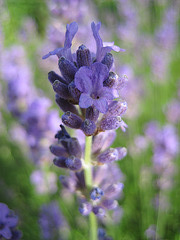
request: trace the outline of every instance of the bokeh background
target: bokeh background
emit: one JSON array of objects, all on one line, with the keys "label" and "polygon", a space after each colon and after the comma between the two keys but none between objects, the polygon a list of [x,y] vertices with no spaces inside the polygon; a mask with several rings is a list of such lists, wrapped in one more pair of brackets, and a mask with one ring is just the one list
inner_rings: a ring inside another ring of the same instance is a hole
[{"label": "bokeh background", "polygon": [[[60,122],[61,113],[54,101],[54,93],[47,79],[48,72],[52,70],[58,71],[57,58],[53,56],[46,60],[42,60],[42,56],[55,48],[63,46],[66,24],[76,20],[79,26],[79,30],[74,40],[74,50],[83,43],[88,47],[95,50],[95,42],[91,35],[90,25],[92,21],[101,22],[102,26],[100,31],[103,41],[114,41],[116,45],[126,49],[126,53],[114,53],[115,59],[114,69],[119,76],[126,75],[128,79],[126,86],[122,89],[121,97],[127,101],[129,108],[123,120],[128,124],[127,132],[117,131],[117,137],[113,147],[124,146],[128,149],[127,157],[118,163],[123,175],[124,193],[119,202],[121,209],[118,217],[114,221],[108,220],[100,224],[113,239],[134,240],[149,239],[180,240],[180,166],[179,146],[180,123],[180,0],[174,0],[68,0],[0,0],[0,202],[6,203],[19,217],[19,229],[23,232],[23,240],[52,239],[63,239],[84,240],[88,239],[88,220],[79,214],[75,197],[64,191],[61,186],[58,177],[63,172],[52,165],[53,157],[49,150]],[[60,234],[49,237],[43,228],[42,218],[59,219],[49,230],[54,232],[58,230]]]}]

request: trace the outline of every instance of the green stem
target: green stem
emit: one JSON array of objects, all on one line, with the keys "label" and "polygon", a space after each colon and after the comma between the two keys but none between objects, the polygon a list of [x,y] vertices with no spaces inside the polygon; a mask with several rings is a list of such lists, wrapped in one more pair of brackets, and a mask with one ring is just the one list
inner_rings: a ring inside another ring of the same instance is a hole
[{"label": "green stem", "polygon": [[[91,189],[93,185],[92,176],[92,172],[91,157],[92,139],[92,137],[90,136],[88,137],[86,137],[85,152],[85,165],[86,165],[84,170],[85,178],[86,185],[88,189]],[[93,212],[89,216],[89,239],[92,240],[97,240],[97,222],[96,217]]]}]

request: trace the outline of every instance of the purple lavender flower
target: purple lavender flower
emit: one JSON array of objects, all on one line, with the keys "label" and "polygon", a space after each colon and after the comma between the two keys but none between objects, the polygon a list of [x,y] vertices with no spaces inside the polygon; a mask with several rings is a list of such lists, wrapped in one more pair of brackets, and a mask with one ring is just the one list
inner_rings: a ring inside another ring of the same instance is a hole
[{"label": "purple lavender flower", "polygon": [[[79,201],[79,210],[81,214],[85,216],[93,213],[103,221],[108,214],[108,211],[117,212],[116,216],[120,215],[119,212],[118,200],[123,196],[123,175],[120,170],[114,162],[122,159],[126,156],[127,152],[126,148],[122,147],[108,149],[112,143],[115,137],[115,132],[111,129],[116,129],[120,127],[124,131],[127,126],[121,118],[127,110],[127,104],[124,100],[114,101],[114,92],[118,92],[119,88],[123,85],[122,79],[119,79],[115,73],[110,72],[113,62],[113,57],[110,50],[120,51],[121,49],[111,43],[104,44],[99,34],[101,24],[92,23],[91,26],[97,49],[96,54],[92,53],[85,45],[80,45],[75,55],[71,53],[72,40],[77,30],[77,24],[74,22],[67,26],[64,48],[56,49],[43,57],[44,59],[52,55],[57,55],[59,59],[58,64],[61,74],[61,76],[52,71],[48,74],[48,78],[51,83],[56,94],[56,101],[60,108],[65,112],[62,116],[62,122],[68,127],[76,129],[81,129],[86,136],[93,136],[92,148],[90,147],[91,153],[89,163],[86,162],[86,150],[84,150],[84,142],[81,146],[77,138],[72,138],[63,125],[60,125],[61,129],[54,137],[58,139],[58,143],[51,145],[50,150],[55,156],[54,163],[57,167],[63,168],[70,171],[69,176],[60,176],[60,180],[64,188],[72,193],[76,193]],[[91,170],[92,181],[90,185],[87,180],[87,168]],[[105,130],[108,130],[106,134]]]},{"label": "purple lavender flower", "polygon": [[175,127],[169,124],[170,125],[165,125],[164,127],[160,128],[157,123],[153,122],[151,122],[147,125],[146,130],[146,136],[152,141],[153,145],[153,151],[154,151],[152,159],[153,164],[152,169],[156,176],[156,185],[159,191],[161,191],[161,195],[157,194],[154,198],[153,202],[156,209],[166,210],[168,209],[170,205],[166,192],[172,188],[173,184],[173,178],[176,173],[176,167],[174,161],[179,151],[179,147],[180,145],[178,137],[176,131]]},{"label": "purple lavender flower", "polygon": [[20,231],[16,230],[15,227],[17,226],[18,222],[18,217],[14,215],[15,214],[11,211],[9,209],[7,205],[3,203],[0,203],[0,239],[3,238],[7,239],[11,239],[11,240],[15,239],[17,240],[21,238],[21,234]]}]

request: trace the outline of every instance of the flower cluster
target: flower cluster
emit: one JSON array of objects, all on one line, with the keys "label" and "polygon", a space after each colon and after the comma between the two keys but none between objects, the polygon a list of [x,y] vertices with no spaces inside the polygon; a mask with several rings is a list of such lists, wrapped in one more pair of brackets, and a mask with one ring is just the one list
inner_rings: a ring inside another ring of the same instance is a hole
[{"label": "flower cluster", "polygon": [[[56,94],[56,102],[64,113],[62,117],[62,122],[67,126],[76,129],[80,129],[88,136],[94,135],[102,131],[120,128],[125,129],[127,125],[122,121],[121,116],[127,111],[127,105],[125,101],[112,101],[115,99],[114,94],[120,88],[123,83],[114,72],[109,72],[113,64],[113,57],[110,52],[111,50],[120,51],[121,49],[111,43],[103,44],[102,40],[99,35],[100,23],[96,25],[93,22],[91,26],[97,47],[96,55],[83,45],[81,45],[74,55],[71,51],[72,40],[78,29],[78,25],[74,22],[67,26],[65,43],[63,48],[59,48],[52,51],[42,58],[45,59],[52,55],[57,55],[59,59],[58,64],[62,77],[52,71],[49,73],[48,77]],[[78,110],[74,105],[80,105],[81,113]]]},{"label": "flower cluster", "polygon": [[15,229],[18,223],[18,217],[14,215],[13,211],[10,210],[6,204],[2,203],[0,203],[0,239],[6,239],[15,240],[19,240],[21,237],[21,232],[19,230]]},{"label": "flower cluster", "polygon": [[58,144],[51,145],[50,150],[55,155],[54,164],[59,167],[71,170],[70,176],[60,176],[60,180],[64,187],[73,193],[76,192],[79,200],[79,210],[82,215],[88,215],[92,212],[98,217],[102,218],[107,215],[106,210],[116,210],[120,213],[117,200],[122,195],[123,185],[123,176],[115,162],[125,157],[127,152],[126,148],[122,147],[114,148],[109,148],[113,142],[116,136],[115,129],[121,128],[124,132],[127,126],[121,118],[127,109],[127,103],[122,100],[116,101],[115,97],[126,79],[118,77],[114,72],[110,71],[113,64],[113,57],[110,51],[124,51],[112,43],[104,43],[99,35],[100,23],[96,24],[93,22],[91,26],[93,34],[97,47],[96,54],[90,51],[85,45],[81,45],[75,53],[71,53],[72,41],[78,29],[77,22],[67,25],[64,47],[56,49],[50,52],[42,58],[45,59],[52,55],[57,55],[58,59],[58,64],[61,74],[61,76],[53,71],[49,72],[48,77],[56,94],[56,101],[62,111],[65,112],[62,116],[62,123],[68,127],[75,129],[81,129],[87,137],[93,136],[91,157],[92,175],[92,186],[88,186],[85,176],[84,170],[88,168],[87,164],[84,160],[84,144],[80,144],[77,138],[71,137],[63,125],[60,125],[61,129],[55,136],[58,140]]}]

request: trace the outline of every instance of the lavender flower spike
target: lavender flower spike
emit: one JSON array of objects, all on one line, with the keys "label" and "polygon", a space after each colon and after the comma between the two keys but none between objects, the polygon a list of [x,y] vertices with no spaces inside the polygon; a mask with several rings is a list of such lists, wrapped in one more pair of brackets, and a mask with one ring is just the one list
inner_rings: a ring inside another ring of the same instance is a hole
[{"label": "lavender flower spike", "polygon": [[51,51],[47,54],[43,56],[43,59],[45,59],[52,55],[57,55],[58,57],[59,58],[63,56],[67,59],[71,61],[72,61],[72,57],[71,50],[72,41],[75,35],[78,30],[78,26],[76,22],[72,22],[71,24],[67,24],[66,31],[64,46],[63,48],[58,48],[52,51]]},{"label": "lavender flower spike", "polygon": [[85,66],[80,68],[78,72],[75,75],[75,84],[76,86],[82,93],[79,100],[79,106],[82,108],[87,108],[91,106],[95,106],[100,112],[105,113],[107,112],[108,108],[108,100],[113,100],[113,96],[112,92],[109,88],[105,87],[103,87],[103,83],[108,77],[108,73],[109,73],[108,69],[104,64],[100,63],[95,63],[90,66],[91,67],[87,67]]},{"label": "lavender flower spike", "polygon": [[101,28],[101,24],[100,22],[96,25],[93,21],[91,25],[91,26],[93,33],[93,35],[95,39],[97,48],[96,55],[96,61],[98,62],[102,61],[102,60],[105,56],[105,54],[111,52],[113,50],[117,52],[122,51],[126,51],[123,49],[119,48],[119,47],[114,45],[114,42],[104,42],[104,44],[99,34],[100,26]]}]

